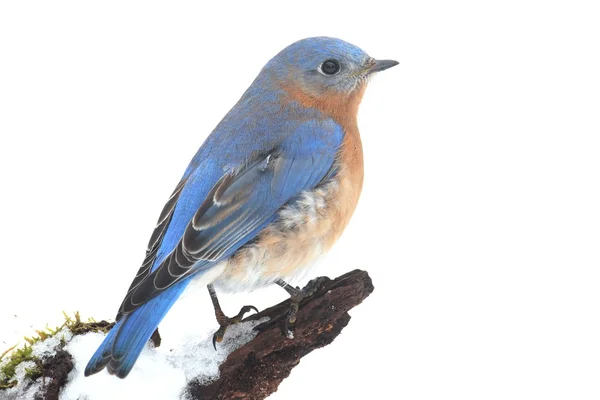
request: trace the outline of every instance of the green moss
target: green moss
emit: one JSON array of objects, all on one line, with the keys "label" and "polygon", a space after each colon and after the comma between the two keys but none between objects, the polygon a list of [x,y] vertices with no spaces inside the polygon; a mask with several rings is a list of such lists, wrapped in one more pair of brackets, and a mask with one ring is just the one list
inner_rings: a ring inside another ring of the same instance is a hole
[{"label": "green moss", "polygon": [[[7,362],[0,369],[0,390],[16,386],[19,383],[14,379],[17,366],[23,362],[31,361],[35,363],[34,367],[25,369],[27,379],[36,379],[43,374],[42,360],[38,357],[32,356],[33,344],[51,338],[64,328],[67,328],[73,335],[77,335],[89,332],[101,332],[106,333],[111,329],[114,324],[105,321],[97,322],[91,318],[86,322],[82,321],[79,312],[75,312],[72,318],[63,312],[65,320],[63,324],[53,329],[47,326],[42,330],[36,330],[37,335],[23,338],[26,342],[23,347],[17,349],[18,343],[0,354],[0,363],[6,356]],[[63,339],[59,347],[62,348],[66,343]]]},{"label": "green moss", "polygon": [[[63,327],[65,326],[71,331],[73,335],[77,335],[86,333],[91,332],[97,332],[108,333],[114,324],[115,323],[107,323],[106,321],[96,322],[93,318],[89,318],[86,322],[81,321],[79,312],[75,312],[73,318],[70,318],[67,314],[63,312],[65,319],[65,324],[64,322]],[[63,328],[61,327],[59,330]]]},{"label": "green moss", "polygon": [[[4,389],[9,388],[16,385],[17,381],[11,379],[14,377],[16,368],[20,363],[28,361],[33,361],[36,359],[32,354],[32,349],[31,345],[26,344],[23,348],[15,349],[11,354],[9,360],[0,370],[2,374],[2,378],[0,381],[0,388]],[[14,348],[17,346],[13,346],[13,350]],[[7,353],[5,352],[3,356]]]}]

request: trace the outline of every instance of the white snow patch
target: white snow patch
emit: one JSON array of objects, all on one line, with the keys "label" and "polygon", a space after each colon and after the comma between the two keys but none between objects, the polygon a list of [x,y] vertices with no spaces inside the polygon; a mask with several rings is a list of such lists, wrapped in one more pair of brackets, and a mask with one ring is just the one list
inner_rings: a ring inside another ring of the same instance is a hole
[{"label": "white snow patch", "polygon": [[268,318],[264,318],[256,321],[250,321],[234,325],[228,328],[224,339],[221,343],[217,343],[217,347],[216,352],[212,342],[212,335],[207,339],[201,340],[191,335],[186,336],[182,345],[173,349],[167,357],[169,361],[179,369],[184,371],[187,381],[197,379],[202,383],[208,383],[218,378],[219,374],[219,367],[229,354],[250,341],[256,336],[256,332],[252,328],[257,325],[268,320]]},{"label": "white snow patch", "polygon": [[[212,333],[208,336],[190,333],[167,347],[154,348],[150,343],[145,347],[127,379],[120,379],[110,375],[104,371],[89,377],[84,377],[83,372],[88,361],[104,339],[105,335],[93,332],[73,337],[69,331],[64,329],[55,336],[34,345],[33,354],[39,357],[54,355],[62,339],[69,343],[63,348],[73,356],[74,367],[69,376],[69,381],[60,394],[61,400],[137,399],[135,398],[168,400],[185,398],[183,390],[190,381],[198,379],[203,383],[207,383],[218,378],[220,365],[230,353],[253,339],[257,335],[253,328],[260,323],[265,322],[269,318],[259,320],[245,322],[229,327],[223,341],[217,344],[217,351],[212,346]],[[34,362],[21,363],[16,369],[16,379],[20,382],[16,387],[0,392],[0,400],[32,400],[42,384],[42,378],[24,383],[25,368],[34,367]]]},{"label": "white snow patch", "polygon": [[[4,392],[0,391],[0,399],[5,400],[10,400],[33,399],[36,392],[41,386],[41,379],[39,379],[29,385],[25,385],[19,384],[12,388],[7,389]],[[14,377],[11,381],[17,380],[19,382],[24,382],[24,378],[26,373],[26,369],[34,368],[36,363],[29,361],[20,363],[15,369],[15,373]]]},{"label": "white snow patch", "polygon": [[68,400],[84,399],[88,400],[103,399],[133,399],[137,398],[160,399],[177,399],[186,382],[184,373],[169,363],[161,352],[150,345],[146,346],[136,363],[130,375],[125,379],[120,379],[110,375],[104,371],[89,377],[84,377],[83,373],[86,365],[90,358],[103,341],[105,335],[98,333],[90,333],[77,336],[64,348],[74,357],[74,367],[69,376],[69,382],[61,392],[61,399]]},{"label": "white snow patch", "polygon": [[46,357],[50,357],[55,355],[59,345],[63,342],[69,342],[73,336],[71,332],[68,328],[63,328],[53,336],[43,341],[37,342],[32,345],[32,355],[39,358]]}]

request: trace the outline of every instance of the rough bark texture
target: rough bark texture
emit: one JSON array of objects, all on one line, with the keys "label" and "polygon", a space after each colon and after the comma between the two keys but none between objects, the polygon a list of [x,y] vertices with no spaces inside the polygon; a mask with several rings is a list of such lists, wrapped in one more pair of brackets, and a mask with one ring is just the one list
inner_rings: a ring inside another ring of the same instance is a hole
[{"label": "rough bark texture", "polygon": [[305,355],[318,348],[328,345],[339,335],[350,319],[348,311],[363,301],[374,289],[370,278],[365,271],[356,270],[339,277],[333,281],[328,279],[316,293],[302,302],[293,328],[294,338],[290,339],[282,335],[282,319],[289,307],[289,301],[285,301],[258,314],[253,315],[247,319],[256,319],[268,316],[274,323],[267,325],[265,329],[251,341],[231,354],[220,367],[220,378],[205,387],[195,382],[188,384],[188,393],[192,399],[213,400],[225,400],[234,399],[257,400],[265,398],[277,390],[278,386]]},{"label": "rough bark texture", "polygon": [[[350,319],[348,311],[363,301],[374,289],[370,278],[365,271],[355,270],[332,280],[326,278],[318,291],[301,303],[293,329],[294,338],[289,338],[282,334],[283,320],[289,308],[289,300],[251,316],[246,320],[253,320],[270,316],[270,321],[262,326],[260,332],[254,339],[231,354],[220,367],[220,378],[206,386],[202,386],[196,381],[191,382],[186,389],[188,398],[202,400],[224,400],[235,399],[256,400],[265,398],[277,390],[279,385],[299,362],[301,358],[315,349],[328,345],[339,335]],[[73,367],[72,356],[61,348],[54,357],[43,360],[42,371],[44,382],[42,389],[36,394],[36,399],[53,400],[59,398],[60,388],[66,383],[67,377]],[[113,324],[102,321],[95,323],[89,323],[74,333],[81,334],[91,330],[111,328]],[[151,339],[155,345],[160,345],[160,337],[156,331]]]}]

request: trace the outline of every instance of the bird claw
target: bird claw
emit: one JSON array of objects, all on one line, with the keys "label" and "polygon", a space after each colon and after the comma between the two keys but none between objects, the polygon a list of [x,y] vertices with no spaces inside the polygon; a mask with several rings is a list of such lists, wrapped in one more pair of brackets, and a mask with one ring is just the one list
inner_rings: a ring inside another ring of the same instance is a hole
[{"label": "bird claw", "polygon": [[290,302],[290,307],[288,311],[270,320],[260,324],[253,328],[254,330],[262,332],[275,325],[284,318],[284,320],[282,327],[282,334],[292,340],[294,336],[292,328],[296,321],[296,316],[301,302],[305,299],[315,294],[318,290],[328,278],[324,277],[320,277],[310,281],[303,289],[296,288],[292,290],[287,288],[291,295]]},{"label": "bird claw", "polygon": [[218,320],[220,327],[214,334],[212,339],[212,343],[215,350],[216,350],[216,344],[222,342],[223,338],[229,326],[237,324],[243,321],[244,315],[252,310],[257,313],[260,311],[255,307],[250,305],[246,305],[241,308],[239,313],[233,318],[229,318],[224,315],[219,316]]},{"label": "bird claw", "polygon": [[229,325],[221,325],[219,329],[213,334],[212,343],[215,350],[216,351],[217,350],[216,345],[216,343],[218,343],[222,342],[225,332],[228,326]]},{"label": "bird claw", "polygon": [[296,288],[295,292],[291,294],[291,301],[290,308],[285,319],[283,334],[289,338],[293,338],[293,331],[290,329],[296,321],[296,316],[301,302],[315,294],[318,290],[328,278],[324,277],[318,277],[308,282],[306,286],[302,289]]},{"label": "bird claw", "polygon": [[307,285],[300,291],[304,294],[302,299],[309,297],[316,293],[321,286],[328,280],[330,280],[326,277],[318,277],[308,282]]},{"label": "bird claw", "polygon": [[247,306],[243,306],[237,316],[232,319],[237,320],[235,321],[240,322],[242,321],[245,314],[251,311],[255,311],[255,313],[259,313],[259,311],[256,307],[249,305],[245,305]]}]

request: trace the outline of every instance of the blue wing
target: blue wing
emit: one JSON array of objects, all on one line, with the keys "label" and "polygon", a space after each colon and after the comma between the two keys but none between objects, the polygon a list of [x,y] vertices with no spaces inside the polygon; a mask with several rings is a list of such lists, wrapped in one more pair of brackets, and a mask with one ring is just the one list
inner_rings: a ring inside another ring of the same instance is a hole
[{"label": "blue wing", "polygon": [[[119,311],[117,323],[88,364],[85,374],[90,375],[107,366],[109,372],[121,377],[127,376],[143,347],[164,316],[189,283],[189,277],[203,273],[253,239],[267,225],[275,219],[279,209],[303,191],[313,188],[335,171],[335,158],[343,137],[342,129],[331,120],[319,121],[309,120],[280,140],[258,146],[249,142],[244,152],[249,155],[240,162],[239,157],[231,156],[231,149],[218,148],[225,140],[218,141],[213,148],[210,141],[201,148],[165,206],[149,244],[145,260],[132,283]],[[214,153],[224,158],[217,160],[210,158]]]}]

